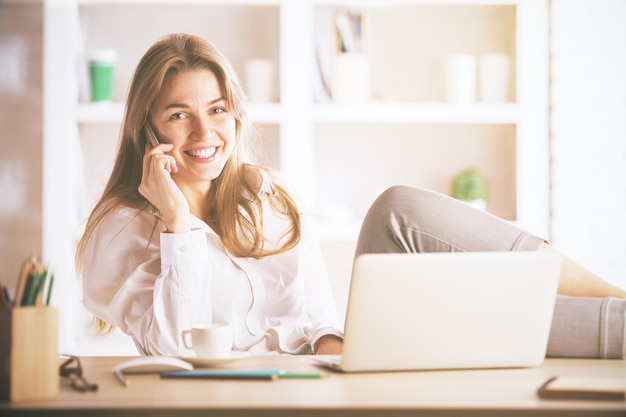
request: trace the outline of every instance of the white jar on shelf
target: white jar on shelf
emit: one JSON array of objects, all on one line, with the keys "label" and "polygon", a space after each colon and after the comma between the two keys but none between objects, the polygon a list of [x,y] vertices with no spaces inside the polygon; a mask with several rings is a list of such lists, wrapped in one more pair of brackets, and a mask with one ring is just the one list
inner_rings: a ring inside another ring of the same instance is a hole
[{"label": "white jar on shelf", "polygon": [[506,102],[508,97],[509,78],[510,66],[510,59],[505,53],[486,53],[480,55],[478,59],[478,82],[480,101],[491,103],[499,103]]},{"label": "white jar on shelf", "polygon": [[445,57],[444,64],[444,70],[446,86],[446,94],[449,102],[457,104],[470,104],[474,102],[476,93],[476,57],[471,54],[450,54]]}]

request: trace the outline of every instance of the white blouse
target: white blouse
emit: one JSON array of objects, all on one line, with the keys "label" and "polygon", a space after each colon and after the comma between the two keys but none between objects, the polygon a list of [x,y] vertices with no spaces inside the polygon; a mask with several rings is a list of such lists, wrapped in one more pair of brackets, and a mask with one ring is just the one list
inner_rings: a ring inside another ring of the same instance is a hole
[{"label": "white blouse", "polygon": [[[166,233],[162,221],[154,231],[156,212],[125,207],[112,212],[98,225],[85,251],[83,272],[84,302],[86,308],[96,316],[131,336],[143,354],[184,356],[191,354],[182,343],[181,332],[196,324],[227,323],[233,325],[235,332],[234,349],[261,353],[312,353],[314,344],[322,336],[329,334],[343,337],[319,244],[313,237],[307,217],[302,215],[302,236],[297,246],[284,253],[259,259],[234,257],[226,251],[219,236],[203,221],[191,215],[192,231],[178,234]],[[264,211],[264,225],[267,237],[276,239],[285,228],[286,220],[277,217],[265,201]]]}]

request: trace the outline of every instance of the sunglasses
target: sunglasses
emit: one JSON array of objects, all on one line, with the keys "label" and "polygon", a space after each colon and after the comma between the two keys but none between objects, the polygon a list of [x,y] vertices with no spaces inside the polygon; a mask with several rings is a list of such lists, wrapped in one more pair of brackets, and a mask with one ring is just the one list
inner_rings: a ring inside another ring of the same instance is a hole
[{"label": "sunglasses", "polygon": [[94,383],[90,383],[83,375],[83,369],[79,357],[71,355],[62,355],[69,358],[60,366],[60,376],[69,379],[71,387],[75,390],[84,393],[84,392],[97,391],[98,385]]}]

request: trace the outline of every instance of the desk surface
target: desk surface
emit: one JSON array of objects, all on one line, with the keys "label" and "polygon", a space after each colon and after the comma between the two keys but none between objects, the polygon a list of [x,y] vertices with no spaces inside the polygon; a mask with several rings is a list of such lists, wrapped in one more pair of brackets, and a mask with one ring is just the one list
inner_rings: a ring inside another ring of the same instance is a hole
[{"label": "desk surface", "polygon": [[[355,416],[382,415],[386,417],[410,415],[449,416],[529,416],[533,415],[626,416],[626,405],[619,401],[570,401],[541,399],[536,395],[537,388],[550,377],[555,375],[611,377],[626,377],[626,360],[547,359],[542,366],[534,368],[487,370],[403,372],[350,374],[333,373],[325,379],[283,379],[272,381],[243,381],[162,379],[157,375],[128,375],[129,387],[122,386],[112,373],[113,366],[129,358],[121,357],[81,357],[86,378],[100,386],[96,393],[79,393],[70,389],[66,381],[62,381],[59,399],[22,403],[0,403],[0,416],[27,415],[64,416],[81,415],[98,416],[111,415],[190,416],[201,415],[256,416],[291,416],[296,415]],[[278,368],[290,371],[319,371],[309,356],[263,356],[244,359],[229,367],[240,369],[261,369]]]}]

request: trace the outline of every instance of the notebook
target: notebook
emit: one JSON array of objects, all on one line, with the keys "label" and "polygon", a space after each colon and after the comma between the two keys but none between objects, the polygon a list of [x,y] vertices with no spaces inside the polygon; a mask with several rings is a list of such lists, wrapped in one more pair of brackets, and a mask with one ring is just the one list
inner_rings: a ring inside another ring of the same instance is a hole
[{"label": "notebook", "polygon": [[521,252],[491,252],[412,254],[366,254],[356,258],[353,267],[346,316],[343,355],[316,356],[317,363],[343,372],[531,367],[541,365],[545,356],[561,266],[561,255],[548,252],[525,251]]}]

